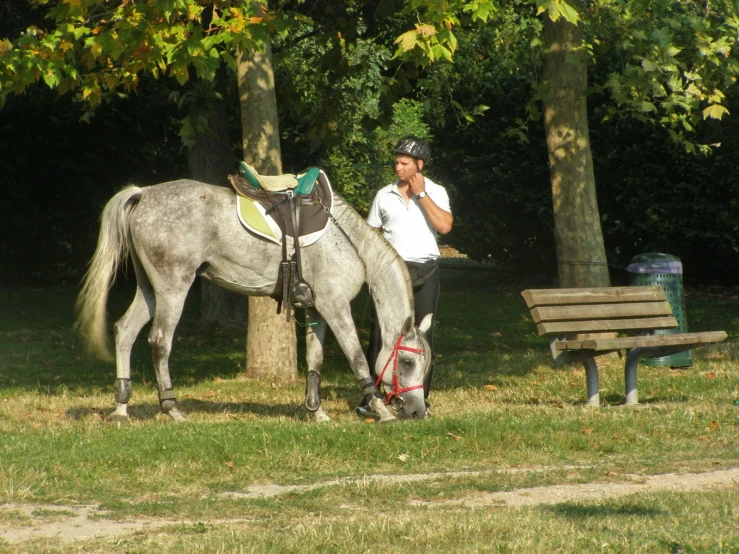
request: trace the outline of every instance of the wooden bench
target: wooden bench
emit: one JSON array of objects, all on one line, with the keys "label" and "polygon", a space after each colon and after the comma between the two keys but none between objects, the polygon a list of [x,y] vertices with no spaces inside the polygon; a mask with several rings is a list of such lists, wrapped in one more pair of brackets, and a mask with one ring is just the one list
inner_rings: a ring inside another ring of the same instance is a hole
[{"label": "wooden bench", "polygon": [[596,356],[627,349],[625,365],[625,405],[638,404],[636,380],[637,367],[641,358],[665,356],[725,340],[728,335],[723,331],[690,333],[654,334],[656,330],[674,329],[679,326],[666,299],[664,289],[658,286],[631,286],[626,287],[552,289],[524,290],[522,294],[529,308],[540,335],[548,337],[552,356],[556,365],[580,361],[584,363],[586,371],[588,405],[599,406],[599,386]]}]

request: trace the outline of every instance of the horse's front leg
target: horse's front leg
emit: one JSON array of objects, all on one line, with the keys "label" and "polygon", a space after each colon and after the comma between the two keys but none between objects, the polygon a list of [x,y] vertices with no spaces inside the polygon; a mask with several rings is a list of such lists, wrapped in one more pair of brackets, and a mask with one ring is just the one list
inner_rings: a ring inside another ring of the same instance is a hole
[{"label": "horse's front leg", "polygon": [[326,422],[331,420],[321,406],[320,385],[320,372],[324,357],[324,344],[326,333],[326,323],[315,309],[308,309],[305,318],[314,322],[306,329],[306,354],[307,368],[305,405],[311,420],[318,422]]},{"label": "horse's front leg", "polygon": [[338,308],[331,310],[322,309],[321,313],[329,324],[342,350],[349,361],[352,370],[357,377],[363,393],[368,400],[368,404],[372,411],[378,416],[381,423],[394,423],[399,420],[389,411],[379,394],[370,373],[368,363],[361,346],[351,314],[350,305],[346,304],[345,308]]}]

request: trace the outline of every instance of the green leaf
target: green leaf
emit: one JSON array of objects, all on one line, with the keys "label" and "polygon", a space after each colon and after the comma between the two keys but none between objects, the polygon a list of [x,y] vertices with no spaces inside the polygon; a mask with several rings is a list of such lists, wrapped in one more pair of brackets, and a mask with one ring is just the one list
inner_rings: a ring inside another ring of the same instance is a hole
[{"label": "green leaf", "polygon": [[58,73],[54,70],[50,69],[44,74],[43,79],[49,88],[55,88],[59,83],[60,79]]},{"label": "green leaf", "polygon": [[237,62],[233,55],[229,51],[225,50],[220,52],[221,57],[232,71],[236,72],[237,68]]},{"label": "green leaf", "polygon": [[645,72],[651,72],[656,71],[660,68],[655,63],[645,58],[646,59],[642,59],[641,65]]},{"label": "green leaf", "polygon": [[683,50],[680,48],[678,48],[672,45],[671,45],[666,48],[665,53],[666,56],[673,57],[680,53]]},{"label": "green leaf", "polygon": [[186,83],[189,79],[189,73],[188,69],[186,65],[172,65],[170,69],[171,74],[175,77],[179,84],[182,85]]},{"label": "green leaf", "polygon": [[565,19],[569,22],[576,25],[579,20],[579,14],[575,9],[565,2],[562,2],[560,8],[560,12]]},{"label": "green leaf", "polygon": [[406,32],[401,35],[395,40],[395,44],[399,44],[399,48],[404,52],[407,52],[413,49],[418,43],[417,37],[417,33],[414,29]]},{"label": "green leaf", "polygon": [[721,120],[724,115],[729,115],[729,111],[723,106],[718,104],[714,104],[704,109],[702,113],[703,115],[703,119],[711,118]]}]

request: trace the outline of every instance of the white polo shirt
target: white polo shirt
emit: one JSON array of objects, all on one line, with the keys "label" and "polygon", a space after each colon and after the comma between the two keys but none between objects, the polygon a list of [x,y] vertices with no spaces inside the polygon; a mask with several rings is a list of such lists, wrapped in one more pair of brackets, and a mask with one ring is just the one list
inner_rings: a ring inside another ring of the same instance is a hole
[{"label": "white polo shirt", "polygon": [[[429,222],[417,198],[413,196],[407,205],[398,190],[397,181],[380,189],[376,195],[369,210],[367,221],[372,227],[381,228],[385,237],[405,261],[422,262],[438,258],[440,254],[436,240],[437,232]],[[451,213],[447,191],[442,187],[425,177],[425,189],[429,197],[443,210]]]}]

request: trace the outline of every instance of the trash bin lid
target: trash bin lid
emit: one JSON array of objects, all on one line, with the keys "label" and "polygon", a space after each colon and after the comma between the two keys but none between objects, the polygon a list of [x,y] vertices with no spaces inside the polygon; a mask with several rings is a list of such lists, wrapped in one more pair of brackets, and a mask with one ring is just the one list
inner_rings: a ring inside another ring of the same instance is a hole
[{"label": "trash bin lid", "polygon": [[661,253],[645,253],[633,257],[630,264],[627,267],[627,271],[631,273],[671,273],[682,274],[682,264],[679,258],[672,255]]}]

